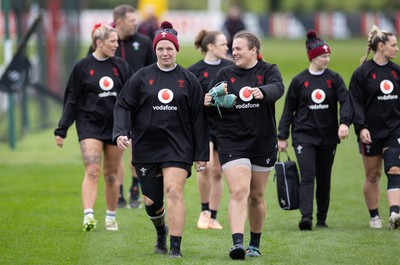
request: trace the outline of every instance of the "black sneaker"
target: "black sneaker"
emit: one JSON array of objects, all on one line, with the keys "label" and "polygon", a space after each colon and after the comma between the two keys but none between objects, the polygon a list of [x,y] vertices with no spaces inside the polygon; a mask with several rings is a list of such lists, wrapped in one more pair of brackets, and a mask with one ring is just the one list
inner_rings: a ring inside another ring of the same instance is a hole
[{"label": "black sneaker", "polygon": [[230,250],[229,254],[230,258],[234,259],[235,260],[245,260],[246,250],[244,246],[240,244],[235,244]]},{"label": "black sneaker", "polygon": [[316,227],[321,228],[328,228],[328,226],[325,221],[322,221],[318,220],[316,226]]},{"label": "black sneaker", "polygon": [[246,250],[246,256],[249,257],[257,257],[261,256],[261,254],[259,248],[253,246],[249,246]]},{"label": "black sneaker", "polygon": [[312,229],[312,220],[309,218],[302,218],[300,222],[299,223],[299,229],[302,230],[307,230],[311,231]]},{"label": "black sneaker", "polygon": [[157,234],[157,239],[156,243],[154,247],[154,253],[159,254],[167,254],[168,252],[167,239],[168,231],[168,227],[169,226],[165,225],[165,234],[161,235]]},{"label": "black sneaker", "polygon": [[169,258],[182,258],[182,255],[179,250],[175,248],[171,248],[170,252],[169,253]]},{"label": "black sneaker", "polygon": [[119,196],[118,203],[118,208],[125,208],[127,204],[125,199],[123,199],[125,198],[121,196],[120,198]]}]

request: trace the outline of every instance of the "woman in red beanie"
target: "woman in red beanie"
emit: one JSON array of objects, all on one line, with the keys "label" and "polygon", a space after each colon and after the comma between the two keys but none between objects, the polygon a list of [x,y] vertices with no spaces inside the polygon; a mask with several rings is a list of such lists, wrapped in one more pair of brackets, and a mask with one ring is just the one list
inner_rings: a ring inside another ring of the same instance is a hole
[{"label": "woman in red beanie", "polygon": [[191,168],[194,161],[197,170],[204,170],[206,163],[209,159],[209,140],[207,122],[203,109],[203,93],[199,82],[193,74],[176,63],[176,56],[179,50],[179,45],[176,31],[169,22],[164,21],[154,37],[153,45],[157,58],[157,63],[143,68],[136,72],[126,84],[117,100],[114,116],[115,120],[113,136],[119,147],[123,149],[127,148],[132,139],[132,163],[137,171],[146,211],[157,232],[157,239],[154,251],[161,254],[168,253],[167,240],[168,228],[165,223],[164,194],[166,198],[168,223],[170,236],[170,246],[169,257],[174,258],[182,257],[180,246],[185,222],[185,206],[183,196],[183,191],[186,180],[191,174]]},{"label": "woman in red beanie", "polygon": [[[285,151],[288,145],[289,131],[290,125],[292,133],[292,142],[296,155],[300,171],[301,181],[299,190],[301,219],[299,225],[299,230],[312,230],[312,226],[314,198],[314,183],[316,182],[317,222],[316,226],[320,228],[327,228],[326,220],[330,201],[331,173],[337,145],[341,139],[348,138],[348,130],[352,120],[352,112],[348,92],[341,76],[328,68],[331,53],[330,48],[322,39],[318,38],[314,29],[307,32],[306,48],[308,57],[310,62],[309,67],[293,78],[287,93],[283,112],[279,124],[278,145],[279,151]],[[340,111],[337,109],[340,102]],[[338,111],[340,117],[338,122]]]}]

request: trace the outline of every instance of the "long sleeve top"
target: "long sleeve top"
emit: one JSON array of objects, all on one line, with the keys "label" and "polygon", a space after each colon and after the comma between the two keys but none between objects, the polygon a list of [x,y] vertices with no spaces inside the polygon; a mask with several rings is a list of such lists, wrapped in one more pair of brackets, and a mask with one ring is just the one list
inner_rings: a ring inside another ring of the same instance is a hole
[{"label": "long sleeve top", "polygon": [[54,134],[66,138],[68,129],[75,121],[79,140],[87,138],[112,141],[113,117],[113,111],[117,96],[126,82],[132,74],[132,69],[125,61],[120,58],[116,57],[109,58],[105,60],[98,60],[91,54],[78,62],[74,67],[69,77],[65,92],[63,110],[58,126],[55,130]]},{"label": "long sleeve top", "polygon": [[[321,145],[339,144],[338,131],[339,123],[350,126],[352,119],[352,110],[348,92],[342,78],[339,74],[329,69],[325,69],[321,75],[313,75],[306,69],[293,78],[288,90],[282,115],[280,121],[278,131],[279,131],[278,138],[283,140],[288,139],[290,125],[291,127],[293,144],[306,143]],[[338,109],[338,102],[340,105],[340,112]]]},{"label": "long sleeve top", "polygon": [[131,131],[133,149],[132,158],[134,163],[156,163],[170,161],[181,162],[190,164],[194,161],[209,161],[209,137],[206,117],[203,107],[204,98],[200,84],[196,77],[189,71],[178,65],[172,70],[167,72],[160,69],[156,63],[140,70],[133,75],[131,79],[127,82],[117,100],[114,111],[114,130],[113,134],[114,140],[121,135],[130,136]]},{"label": "long sleeve top", "polygon": [[[215,122],[217,130],[217,136],[220,153],[241,155],[251,157],[261,156],[276,146],[277,142],[275,111],[275,102],[284,94],[284,87],[281,74],[277,66],[263,61],[259,60],[255,66],[249,69],[244,69],[240,68],[235,65],[224,67],[219,71],[211,84],[210,88],[221,81],[227,81],[228,94],[233,94],[237,96],[236,103],[232,108],[221,108],[222,117],[217,116]],[[248,87],[258,87],[262,92],[264,96],[263,100],[254,99],[252,95],[248,93]]]},{"label": "long sleeve top", "polygon": [[372,139],[379,139],[384,138],[393,133],[400,133],[400,106],[399,102],[400,88],[400,83],[399,79],[400,73],[400,66],[390,61],[384,65],[378,65],[373,60],[369,60],[362,65],[358,67],[352,75],[349,87],[350,97],[354,113],[354,117],[353,122],[355,127],[355,131],[358,137],[361,130],[365,128],[369,130],[371,135]]}]

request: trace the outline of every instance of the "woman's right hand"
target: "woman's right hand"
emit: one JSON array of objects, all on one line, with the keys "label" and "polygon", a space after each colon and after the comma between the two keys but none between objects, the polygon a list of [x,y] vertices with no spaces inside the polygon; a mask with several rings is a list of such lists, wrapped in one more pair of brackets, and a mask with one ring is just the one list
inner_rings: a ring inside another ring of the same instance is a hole
[{"label": "woman's right hand", "polygon": [[205,106],[210,107],[212,102],[212,97],[210,93],[206,93],[204,97],[204,104]]},{"label": "woman's right hand", "polygon": [[56,145],[60,147],[61,149],[63,146],[64,137],[63,139],[62,137],[57,135],[56,137],[55,135],[55,141]]},{"label": "woman's right hand", "polygon": [[117,137],[117,145],[120,149],[125,150],[130,147],[131,143],[130,139],[126,136],[122,136],[122,135]]},{"label": "woman's right hand", "polygon": [[365,128],[360,131],[359,136],[360,141],[364,144],[368,144],[372,143],[372,141],[370,133],[368,129]]},{"label": "woman's right hand", "polygon": [[278,150],[284,152],[286,151],[288,145],[288,141],[286,140],[278,140]]}]

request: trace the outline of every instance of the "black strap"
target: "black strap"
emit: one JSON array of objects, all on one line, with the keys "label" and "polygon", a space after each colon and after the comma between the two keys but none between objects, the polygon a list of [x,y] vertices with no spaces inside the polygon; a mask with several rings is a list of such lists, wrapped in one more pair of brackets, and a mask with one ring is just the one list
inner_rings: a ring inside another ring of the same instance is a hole
[{"label": "black strap", "polygon": [[282,152],[286,154],[287,158],[288,161],[292,161],[291,160],[287,151],[278,151],[278,160],[276,161],[280,162],[280,153]]}]

